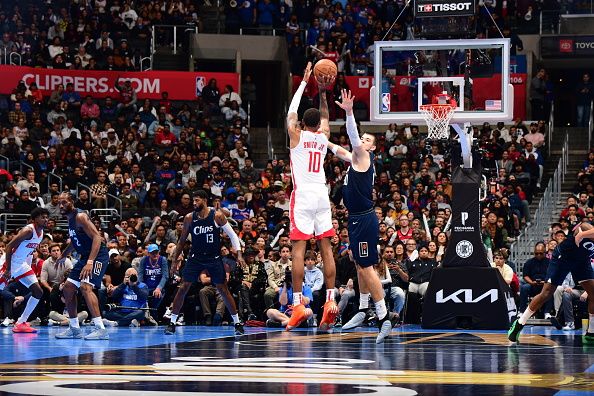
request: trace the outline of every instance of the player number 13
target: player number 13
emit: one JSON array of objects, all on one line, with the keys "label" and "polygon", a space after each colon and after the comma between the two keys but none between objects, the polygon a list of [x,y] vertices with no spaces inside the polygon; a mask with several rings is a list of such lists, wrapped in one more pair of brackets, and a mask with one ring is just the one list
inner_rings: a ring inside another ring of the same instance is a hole
[{"label": "player number 13", "polygon": [[320,172],[321,162],[321,152],[317,152],[311,151],[309,153],[309,162],[308,171],[314,173],[318,173]]}]

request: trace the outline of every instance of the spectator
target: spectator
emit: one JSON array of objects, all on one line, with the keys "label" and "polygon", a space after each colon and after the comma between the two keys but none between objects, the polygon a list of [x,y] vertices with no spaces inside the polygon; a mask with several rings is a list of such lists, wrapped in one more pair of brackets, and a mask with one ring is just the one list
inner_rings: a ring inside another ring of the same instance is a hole
[{"label": "spectator", "polygon": [[[199,291],[200,304],[202,308],[204,317],[204,324],[207,326],[221,326],[225,312],[225,306],[224,301],[217,288],[213,285],[210,276],[206,270],[200,274],[200,282],[203,286]],[[211,301],[214,302],[215,308],[215,315],[212,314],[212,305]]]},{"label": "spectator", "polygon": [[148,255],[141,258],[138,269],[138,276],[139,282],[146,283],[148,290],[148,306],[154,309],[158,309],[165,296],[164,294],[165,286],[169,278],[169,267],[167,259],[159,254],[159,247],[155,244],[150,244],[147,248]]}]

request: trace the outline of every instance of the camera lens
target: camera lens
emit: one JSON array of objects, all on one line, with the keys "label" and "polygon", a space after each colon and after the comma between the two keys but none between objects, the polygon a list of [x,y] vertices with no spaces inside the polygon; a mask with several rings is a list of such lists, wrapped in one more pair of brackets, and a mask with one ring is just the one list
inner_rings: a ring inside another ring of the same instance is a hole
[{"label": "camera lens", "polygon": [[129,277],[131,283],[137,282],[138,278],[137,275],[133,274]]}]

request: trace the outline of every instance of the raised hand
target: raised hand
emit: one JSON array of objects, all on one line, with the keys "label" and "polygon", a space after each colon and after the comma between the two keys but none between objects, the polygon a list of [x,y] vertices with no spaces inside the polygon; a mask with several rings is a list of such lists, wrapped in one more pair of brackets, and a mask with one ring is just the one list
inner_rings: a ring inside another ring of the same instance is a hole
[{"label": "raised hand", "polygon": [[355,96],[353,95],[352,94],[350,90],[342,89],[341,92],[342,102],[336,101],[334,102],[347,113],[352,112],[354,101]]},{"label": "raised hand", "polygon": [[309,61],[304,72],[303,81],[308,82],[312,72],[312,63],[310,62]]}]

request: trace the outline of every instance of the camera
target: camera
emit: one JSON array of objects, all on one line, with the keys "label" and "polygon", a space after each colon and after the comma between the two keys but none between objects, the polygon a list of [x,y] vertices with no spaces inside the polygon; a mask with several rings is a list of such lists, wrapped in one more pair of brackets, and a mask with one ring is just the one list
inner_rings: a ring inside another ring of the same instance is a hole
[{"label": "camera", "polygon": [[138,281],[138,278],[136,274],[132,274],[131,276],[130,274],[129,281],[130,283],[134,283]]},{"label": "camera", "polygon": [[287,286],[287,288],[291,288],[292,286],[292,274],[291,270],[286,270],[285,273],[285,277],[284,281]]}]

